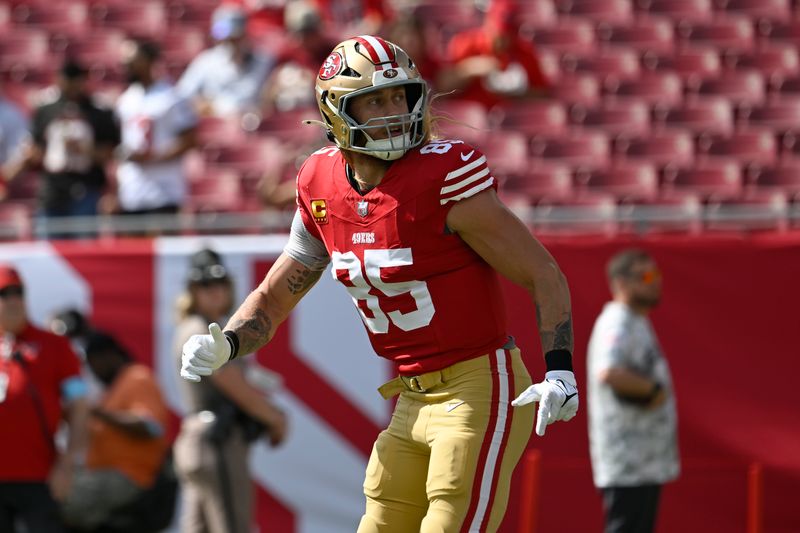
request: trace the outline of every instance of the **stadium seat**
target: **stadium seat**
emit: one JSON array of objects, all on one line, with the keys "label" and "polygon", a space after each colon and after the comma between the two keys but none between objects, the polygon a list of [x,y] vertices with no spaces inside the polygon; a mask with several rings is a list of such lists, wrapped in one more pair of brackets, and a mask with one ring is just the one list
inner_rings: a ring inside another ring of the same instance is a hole
[{"label": "stadium seat", "polygon": [[761,126],[772,129],[777,132],[783,132],[797,130],[800,125],[800,98],[796,97],[786,97],[779,99],[769,101],[762,106],[750,108],[744,108],[740,110],[740,119],[751,126]]},{"label": "stadium seat", "polygon": [[198,142],[202,146],[210,145],[215,146],[229,144],[237,144],[245,141],[245,132],[242,128],[238,117],[222,117],[208,116],[201,118],[198,124],[197,131]]},{"label": "stadium seat", "polygon": [[517,20],[519,24],[519,31],[521,35],[528,37],[538,28],[555,25],[558,19],[557,13],[553,2],[549,0],[534,0],[532,1],[521,1],[517,2]]},{"label": "stadium seat", "polygon": [[562,19],[554,26],[539,28],[532,32],[532,39],[537,48],[545,50],[553,50],[560,53],[572,53],[582,55],[588,54],[594,51],[596,45],[594,28],[590,22],[578,19],[568,19]]},{"label": "stadium seat", "polygon": [[747,176],[747,187],[749,192],[756,191],[775,191],[783,193],[794,202],[800,202],[800,161],[787,163],[772,167],[755,167],[749,170]]},{"label": "stadium seat", "polygon": [[608,94],[620,99],[633,99],[642,101],[652,104],[658,104],[677,105],[683,100],[683,83],[677,74],[669,72],[645,72],[637,79],[614,81],[606,83],[605,89]]},{"label": "stadium seat", "polygon": [[206,36],[207,32],[198,27],[189,25],[182,25],[180,26],[171,26],[166,35],[161,39],[160,44],[162,55],[165,61],[186,65],[206,48]]},{"label": "stadium seat", "polygon": [[679,24],[677,33],[679,40],[683,46],[707,46],[720,50],[748,51],[754,48],[754,28],[751,20],[741,16],[727,16],[725,17],[717,17],[713,20],[708,22],[686,23]]},{"label": "stadium seat", "polygon": [[170,26],[177,24],[193,26],[200,30],[206,31],[210,24],[211,16],[213,12],[220,4],[219,0],[167,0],[165,5]]},{"label": "stadium seat", "polygon": [[650,108],[646,103],[639,101],[609,101],[600,106],[592,108],[586,108],[582,106],[574,106],[570,113],[572,122],[587,129],[595,129],[613,135],[625,134],[630,135],[642,135],[648,133],[650,129]]},{"label": "stadium seat", "polygon": [[760,34],[773,42],[782,43],[789,43],[795,46],[800,46],[800,20],[793,19],[782,21],[775,20],[767,24],[758,24]]},{"label": "stadium seat", "polygon": [[788,78],[775,80],[772,84],[771,89],[772,94],[781,97],[787,96],[790,97],[800,97],[800,76],[795,76]]},{"label": "stadium seat", "polygon": [[603,193],[612,195],[618,203],[626,203],[656,200],[659,194],[659,187],[658,172],[655,166],[646,162],[640,162],[626,161],[606,169],[586,172],[577,173],[575,181],[578,186],[591,193]]},{"label": "stadium seat", "polygon": [[687,192],[683,193],[674,192],[670,197],[660,197],[652,201],[643,201],[627,204],[621,204],[617,207],[618,231],[637,234],[646,233],[698,233],[702,231],[702,222],[703,206],[698,196]]},{"label": "stadium seat", "polygon": [[726,13],[732,13],[744,15],[752,19],[785,20],[791,18],[791,9],[790,0],[715,0],[714,5],[716,10]]},{"label": "stadium seat", "polygon": [[686,82],[690,83],[703,78],[708,78],[718,75],[721,70],[721,62],[718,52],[712,48],[694,47],[677,50],[672,54],[661,55],[653,54],[646,54],[642,59],[643,67],[648,70],[675,72]]},{"label": "stadium seat", "polygon": [[745,70],[726,71],[718,76],[698,81],[696,87],[690,87],[690,91],[701,96],[717,96],[726,98],[734,105],[746,104],[751,105],[759,105],[764,102],[766,94],[766,83],[760,71],[752,70]]},{"label": "stadium seat", "polygon": [[240,203],[241,193],[241,185],[239,177],[235,171],[224,169],[208,169],[204,179],[190,182],[190,191],[186,207],[189,211],[198,213],[219,212],[228,212],[237,210]]},{"label": "stadium seat", "polygon": [[488,165],[495,177],[502,182],[505,177],[521,175],[526,171],[529,159],[528,154],[528,137],[522,133],[511,131],[493,131],[481,144],[479,148],[487,158]]},{"label": "stadium seat", "polygon": [[694,143],[690,133],[683,131],[659,131],[651,134],[650,136],[630,139],[622,138],[615,143],[615,152],[622,158],[649,162],[661,167],[672,166],[680,168],[690,166],[694,160]]},{"label": "stadium seat", "polygon": [[561,60],[561,71],[572,73],[585,73],[593,75],[603,83],[608,79],[626,79],[638,77],[640,73],[640,64],[638,52],[623,48],[606,49],[587,56],[576,56],[572,54],[565,54]]},{"label": "stadium seat", "polygon": [[713,16],[712,4],[711,0],[638,0],[636,3],[637,10],[646,13],[650,15],[666,17],[676,22],[683,21],[705,21],[710,20]]},{"label": "stadium seat", "polygon": [[609,141],[606,135],[600,132],[586,131],[581,133],[576,132],[566,137],[550,139],[533,139],[531,146],[531,153],[534,160],[564,164],[576,168],[583,168],[587,169],[602,168],[608,165],[610,156]]},{"label": "stadium seat", "polygon": [[87,4],[79,1],[57,2],[48,2],[44,0],[28,1],[18,4],[11,9],[11,20],[13,24],[33,27],[44,30],[50,33],[77,35],[88,31],[89,21],[89,12]]},{"label": "stadium seat", "polygon": [[617,227],[616,214],[616,203],[613,196],[600,193],[583,195],[563,201],[549,200],[541,200],[534,209],[534,233],[543,234],[602,234],[606,235],[615,233]]},{"label": "stadium seat", "polygon": [[534,205],[542,201],[551,202],[558,202],[567,201],[575,195],[572,179],[572,171],[568,165],[556,163],[536,162],[527,167],[525,172],[518,176],[509,176],[501,185],[501,195],[511,198],[522,203]]},{"label": "stadium seat", "polygon": [[672,23],[666,19],[653,18],[651,19],[640,19],[626,25],[617,25],[599,24],[597,31],[598,40],[605,45],[614,46],[623,46],[635,49],[642,53],[647,52],[664,53],[671,52],[674,46],[673,27]]},{"label": "stadium seat", "polygon": [[734,113],[731,104],[723,98],[699,98],[686,100],[683,105],[674,107],[662,106],[656,106],[654,110],[654,126],[665,128],[676,128],[690,131],[696,135],[708,133],[717,134],[730,134],[734,128]]},{"label": "stadium seat", "polygon": [[779,82],[785,78],[794,76],[800,73],[800,56],[796,46],[784,43],[774,43],[769,45],[761,45],[757,50],[743,54],[731,54],[725,58],[726,65],[738,69],[757,69],[774,81]]},{"label": "stadium seat", "polygon": [[772,131],[761,128],[751,128],[737,131],[727,136],[705,135],[698,140],[698,156],[733,158],[744,164],[772,165],[776,160],[778,155],[778,148],[776,138]]},{"label": "stadium seat", "polygon": [[9,5],[3,2],[0,6],[0,32],[5,32],[10,29],[11,19],[11,10]]},{"label": "stadium seat", "polygon": [[32,230],[31,222],[33,218],[33,208],[25,203],[5,200],[0,203],[0,241],[26,240],[31,238]]},{"label": "stadium seat", "polygon": [[585,74],[564,74],[550,86],[550,93],[557,99],[567,104],[579,104],[590,106],[597,104],[600,100],[601,96],[600,83],[593,75]]},{"label": "stadium seat", "polygon": [[65,54],[76,58],[90,70],[90,78],[95,79],[100,79],[120,82],[124,81],[121,65],[122,59],[122,46],[126,38],[125,33],[117,29],[106,29],[96,28],[84,35],[69,41],[65,50]]},{"label": "stadium seat", "polygon": [[36,28],[15,28],[0,35],[0,70],[9,73],[15,70],[22,72],[42,67],[49,64],[53,68],[51,57],[48,50],[48,35],[46,31]]},{"label": "stadium seat", "polygon": [[597,22],[603,22],[619,24],[627,23],[633,20],[633,12],[630,0],[560,0],[555,4],[560,16],[581,17]]},{"label": "stadium seat", "polygon": [[163,4],[160,0],[138,0],[134,2],[119,3],[113,0],[99,0],[93,2],[90,7],[90,18],[93,26],[103,28],[114,28],[122,30],[132,35],[160,40],[167,32],[167,14]]},{"label": "stadium seat", "polygon": [[[307,109],[303,108],[271,114],[262,118],[255,131],[258,135],[278,138],[284,142],[299,146],[308,146],[319,147],[326,144],[325,135],[322,127],[317,124],[305,124],[304,120],[320,120],[320,113],[317,107]],[[248,126],[248,130],[253,131]]]},{"label": "stadium seat", "polygon": [[482,104],[476,102],[454,99],[442,98],[435,101],[432,106],[432,113],[436,117],[435,127],[440,137],[464,140],[471,143],[480,144],[487,136],[489,127],[487,113]]},{"label": "stadium seat", "polygon": [[684,168],[673,168],[665,170],[663,177],[662,196],[668,197],[673,194],[682,194],[686,192],[697,195],[706,200],[736,199],[741,197],[743,192],[743,179],[740,166],[735,160],[729,159],[706,160],[694,167]]},{"label": "stadium seat", "polygon": [[497,107],[491,110],[489,116],[489,123],[491,128],[497,130],[510,130],[524,133],[530,137],[541,136],[554,137],[566,134],[568,123],[567,112],[564,105],[559,100],[535,100],[515,102],[508,106]]}]

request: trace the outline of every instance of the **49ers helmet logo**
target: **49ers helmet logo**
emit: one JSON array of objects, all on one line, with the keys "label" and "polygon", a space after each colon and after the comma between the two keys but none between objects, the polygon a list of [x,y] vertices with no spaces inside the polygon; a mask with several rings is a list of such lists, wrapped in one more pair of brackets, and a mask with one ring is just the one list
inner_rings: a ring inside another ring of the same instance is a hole
[{"label": "49ers helmet logo", "polygon": [[332,78],[340,72],[342,67],[343,61],[342,56],[337,52],[332,52],[325,60],[320,68],[318,75],[321,80],[328,80]]}]

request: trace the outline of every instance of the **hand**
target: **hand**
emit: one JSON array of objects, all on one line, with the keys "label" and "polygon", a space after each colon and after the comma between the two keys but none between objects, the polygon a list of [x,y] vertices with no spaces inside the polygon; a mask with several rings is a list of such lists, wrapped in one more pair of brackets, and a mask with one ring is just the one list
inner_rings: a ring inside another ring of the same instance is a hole
[{"label": "hand", "polygon": [[278,415],[275,421],[269,425],[269,442],[271,447],[276,447],[282,443],[286,439],[288,421],[286,415],[282,411],[278,410],[279,417]]},{"label": "hand", "polygon": [[182,364],[180,372],[181,378],[199,383],[201,376],[208,376],[230,359],[231,351],[230,344],[217,323],[209,324],[209,335],[194,335],[184,344],[182,352]]},{"label": "hand", "polygon": [[579,404],[578,392],[574,375],[572,371],[550,371],[546,373],[544,381],[530,386],[512,401],[512,406],[522,406],[534,402],[539,402],[539,407],[537,415],[536,432],[539,436],[544,436],[547,425],[560,420],[567,421],[576,415]]},{"label": "hand", "polygon": [[70,460],[63,456],[58,459],[58,460],[51,471],[48,480],[48,484],[52,495],[55,500],[60,502],[66,499],[72,486],[73,472],[73,465]]}]

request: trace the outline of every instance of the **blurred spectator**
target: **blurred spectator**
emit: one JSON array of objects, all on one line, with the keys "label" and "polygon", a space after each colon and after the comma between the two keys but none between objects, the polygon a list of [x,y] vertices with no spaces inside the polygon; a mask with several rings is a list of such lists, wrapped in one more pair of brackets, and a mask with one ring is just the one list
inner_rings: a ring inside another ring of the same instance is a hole
[{"label": "blurred spectator", "polygon": [[85,354],[86,343],[89,337],[93,333],[93,329],[86,317],[79,310],[71,308],[56,313],[51,319],[49,325],[52,332],[58,335],[68,337],[73,344],[73,348],[80,354]]},{"label": "blurred spectator", "polygon": [[89,336],[86,346],[86,361],[91,371],[105,387],[105,393],[101,402],[91,408],[90,430],[86,467],[76,472],[69,494],[62,506],[63,517],[69,527],[91,531],[109,522],[119,511],[139,498],[154,484],[168,449],[165,431],[168,420],[168,411],[156,381],[149,367],[135,362],[127,350],[112,337],[97,331]]},{"label": "blurred spectator", "polygon": [[678,477],[679,467],[676,430],[677,419],[670,371],[648,317],[649,312],[658,305],[661,295],[661,275],[654,260],[645,251],[630,249],[619,253],[610,260],[607,270],[613,301],[606,304],[595,324],[590,339],[588,353],[589,431],[594,484],[602,491],[606,522],[605,533],[650,533],[654,530],[661,485]]},{"label": "blurred spectator", "polygon": [[325,21],[330,27],[338,29],[344,38],[359,34],[376,34],[386,24],[390,22],[393,14],[388,2],[381,0],[314,0]]},{"label": "blurred spectator", "polygon": [[321,65],[336,42],[328,36],[318,9],[312,2],[304,0],[295,0],[288,3],[284,11],[284,25],[290,37],[278,55],[277,66],[271,74],[264,92],[263,108],[265,112],[280,112],[300,108],[317,106],[314,90],[317,74]]},{"label": "blurred spectator", "polygon": [[83,66],[73,61],[66,61],[62,67],[58,79],[59,92],[57,99],[36,109],[32,121],[33,146],[27,155],[27,165],[42,168],[41,207],[43,217],[78,216],[94,216],[98,210],[98,202],[107,183],[105,165],[111,160],[114,149],[119,142],[119,129],[110,110],[98,107],[92,100],[86,88],[86,71]]},{"label": "blurred spectator", "polygon": [[[174,447],[176,469],[181,481],[183,504],[180,530],[185,533],[203,532],[212,533],[247,533],[251,532],[253,493],[248,464],[248,448],[263,433],[274,447],[283,441],[286,429],[286,416],[246,379],[244,361],[240,360],[227,365],[209,379],[194,384],[183,379],[181,384],[189,413],[184,419]],[[207,333],[209,324],[223,320],[231,311],[234,301],[232,281],[218,253],[205,248],[192,256],[185,294],[178,301],[180,319],[175,336],[175,353],[180,354],[183,343],[192,335]]]},{"label": "blurred spectator", "polygon": [[[55,501],[64,499],[72,482],[73,468],[84,456],[86,437],[87,404],[85,398],[86,387],[80,376],[80,363],[66,339],[33,326],[28,319],[24,298],[25,286],[17,271],[9,265],[0,265],[0,428],[4,428],[4,436],[0,441],[0,531],[12,533],[21,525],[26,532],[47,533],[62,531]],[[67,448],[60,452],[53,439],[63,415],[69,428]]]},{"label": "blurred spectator", "polygon": [[223,5],[213,12],[211,24],[211,34],[216,44],[211,48],[200,53],[189,65],[178,83],[178,87],[181,94],[195,99],[201,114],[227,115],[238,114],[259,109],[264,85],[276,61],[254,49],[246,34],[247,14],[237,6]]},{"label": "blurred spectator", "polygon": [[166,80],[157,78],[155,67],[160,52],[154,44],[144,41],[130,41],[125,43],[124,53],[130,85],[118,100],[116,108],[122,127],[122,141],[119,152],[121,161],[117,171],[117,193],[116,202],[109,202],[108,211],[118,207],[125,214],[177,213],[184,202],[187,192],[187,187],[183,167],[183,156],[197,144],[196,133],[197,118],[189,101],[180,95],[173,85]]},{"label": "blurred spectator", "polygon": [[0,201],[5,197],[5,182],[11,181],[24,168],[25,154],[29,137],[29,128],[28,121],[21,109],[15,104],[6,98],[0,92]]},{"label": "blurred spectator", "polygon": [[397,17],[388,28],[387,39],[401,47],[409,56],[413,58],[422,77],[431,84],[431,90],[437,90],[439,83],[439,78],[443,73],[444,65],[435,47],[429,40],[425,23],[414,10],[408,10]]},{"label": "blurred spectator", "polygon": [[517,8],[514,0],[494,0],[490,5],[482,27],[464,31],[453,36],[448,47],[448,60],[452,65],[452,69],[439,88],[443,91],[457,90],[456,98],[480,102],[487,108],[519,98],[541,96],[548,89],[548,82],[542,72],[532,43],[520,37],[518,33]]}]

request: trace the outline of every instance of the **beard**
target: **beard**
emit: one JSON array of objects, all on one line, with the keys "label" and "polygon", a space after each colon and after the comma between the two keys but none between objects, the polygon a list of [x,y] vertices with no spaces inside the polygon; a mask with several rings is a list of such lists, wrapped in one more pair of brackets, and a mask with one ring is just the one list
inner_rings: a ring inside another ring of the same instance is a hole
[{"label": "beard", "polygon": [[661,296],[660,292],[659,294],[645,295],[640,294],[633,297],[631,302],[633,306],[642,308],[651,309],[657,307],[660,302]]}]

